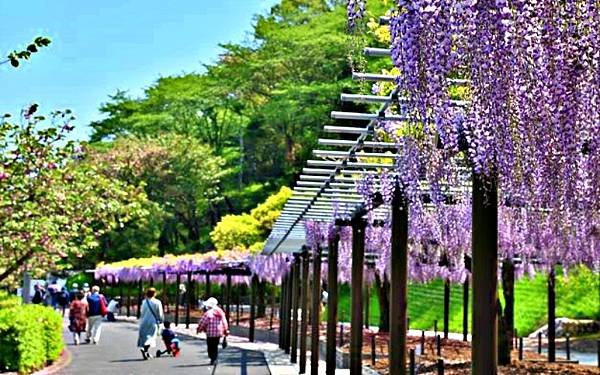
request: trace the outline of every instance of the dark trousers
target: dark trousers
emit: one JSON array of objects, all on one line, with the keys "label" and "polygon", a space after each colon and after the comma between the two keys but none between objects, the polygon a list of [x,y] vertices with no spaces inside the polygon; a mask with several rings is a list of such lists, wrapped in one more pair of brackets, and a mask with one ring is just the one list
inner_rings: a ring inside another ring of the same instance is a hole
[{"label": "dark trousers", "polygon": [[220,337],[207,337],[207,349],[209,358],[213,361],[217,360],[218,354],[218,349],[220,341]]}]

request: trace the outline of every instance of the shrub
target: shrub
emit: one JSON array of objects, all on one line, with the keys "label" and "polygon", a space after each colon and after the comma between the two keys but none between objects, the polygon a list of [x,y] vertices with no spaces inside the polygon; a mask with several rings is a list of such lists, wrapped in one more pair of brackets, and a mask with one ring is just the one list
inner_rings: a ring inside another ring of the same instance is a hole
[{"label": "shrub", "polygon": [[0,310],[11,308],[15,307],[21,304],[21,298],[14,295],[9,294],[4,291],[0,291]]},{"label": "shrub", "polygon": [[36,305],[21,305],[14,307],[0,310],[0,371],[17,371],[21,373],[28,373],[40,368],[59,357],[63,347],[62,334],[62,318],[50,308]]}]

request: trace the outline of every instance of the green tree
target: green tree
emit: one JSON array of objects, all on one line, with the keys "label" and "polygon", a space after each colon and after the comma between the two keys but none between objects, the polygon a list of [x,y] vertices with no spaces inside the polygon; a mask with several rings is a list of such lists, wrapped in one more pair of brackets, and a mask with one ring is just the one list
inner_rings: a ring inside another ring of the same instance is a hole
[{"label": "green tree", "polygon": [[246,214],[239,215],[225,215],[210,233],[211,239],[218,251],[240,249],[247,249],[254,244],[262,239],[263,234],[260,228],[260,224],[253,216]]},{"label": "green tree", "polygon": [[[120,138],[108,145],[108,150],[102,150],[96,145],[96,149],[93,153],[94,163],[102,166],[104,173],[137,186],[143,186],[150,200],[156,203],[160,208],[151,227],[142,226],[137,228],[142,232],[147,231],[141,238],[148,239],[155,235],[159,254],[195,251],[210,247],[207,237],[203,239],[202,228],[213,226],[220,218],[215,208],[221,200],[220,189],[220,179],[228,173],[222,158],[214,155],[211,148],[189,136],[166,133],[156,137],[128,137]],[[124,243],[123,239],[113,239],[105,244]],[[124,236],[136,236],[131,232],[126,232]],[[130,226],[129,230],[138,231]],[[160,229],[156,230],[158,224]]]},{"label": "green tree", "polygon": [[263,203],[252,209],[250,214],[244,213],[240,215],[226,215],[222,219],[214,228],[210,233],[211,239],[217,250],[249,249],[253,252],[258,252],[262,251],[266,237],[280,214],[283,207],[292,194],[292,190],[284,186],[276,193],[267,198]]},{"label": "green tree", "polygon": [[33,105],[22,112],[20,124],[10,123],[10,117],[6,114],[0,124],[0,284],[8,284],[17,281],[20,272],[26,269],[37,274],[68,266],[68,257],[81,257],[98,245],[98,240],[105,232],[146,214],[142,207],[146,197],[143,190],[104,175],[93,165],[82,163],[86,155],[76,148],[74,143],[65,141],[66,133],[72,129],[70,122],[73,118],[69,111],[52,113],[51,125],[41,124],[46,118],[37,115],[37,105]]}]

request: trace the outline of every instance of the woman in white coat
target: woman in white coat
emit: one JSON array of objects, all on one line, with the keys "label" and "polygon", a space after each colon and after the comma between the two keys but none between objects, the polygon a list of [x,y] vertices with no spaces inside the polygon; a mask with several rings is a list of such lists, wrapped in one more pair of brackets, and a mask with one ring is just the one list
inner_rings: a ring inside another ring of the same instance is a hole
[{"label": "woman in white coat", "polygon": [[156,292],[156,288],[149,288],[146,292],[146,297],[142,303],[141,310],[139,327],[138,340],[137,344],[140,349],[145,360],[152,357],[149,352],[149,348],[153,348],[157,346],[157,338],[159,333],[160,325],[164,320],[162,302],[155,298]]}]

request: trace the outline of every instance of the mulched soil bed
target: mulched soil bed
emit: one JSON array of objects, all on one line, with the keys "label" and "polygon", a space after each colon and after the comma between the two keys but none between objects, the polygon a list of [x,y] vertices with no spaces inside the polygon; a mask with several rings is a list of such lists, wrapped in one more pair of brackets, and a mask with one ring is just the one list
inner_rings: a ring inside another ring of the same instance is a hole
[{"label": "mulched soil bed", "polygon": [[[572,364],[552,364],[545,362],[546,358],[534,352],[524,351],[524,361],[513,360],[511,366],[500,366],[499,374],[521,375],[532,374],[570,374],[577,375],[600,374],[600,369],[592,366]],[[456,340],[442,340],[442,355],[445,365],[445,374],[471,374],[470,351],[470,343]],[[388,374],[387,342],[388,344],[388,335],[376,335],[376,366],[371,366],[371,333],[365,332],[363,344],[363,353],[369,353],[363,361],[363,365],[375,368],[379,374]],[[425,374],[437,374],[436,363],[439,358],[436,354],[435,338],[427,336],[425,347],[425,356],[418,356],[416,361],[421,367],[418,373]],[[409,336],[408,341],[408,348],[412,349],[420,344],[420,337]],[[348,351],[350,346],[346,343],[342,349]],[[517,359],[518,353],[513,350],[512,357]]]}]

